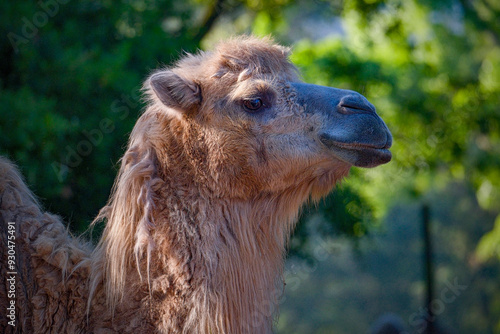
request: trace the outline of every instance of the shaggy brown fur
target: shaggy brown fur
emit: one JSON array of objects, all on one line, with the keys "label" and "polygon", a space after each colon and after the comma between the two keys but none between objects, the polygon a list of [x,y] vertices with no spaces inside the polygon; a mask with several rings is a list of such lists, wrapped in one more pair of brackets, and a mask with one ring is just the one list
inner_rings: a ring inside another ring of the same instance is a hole
[{"label": "shaggy brown fur", "polygon": [[[6,326],[5,312],[1,313],[0,330],[9,332],[66,333],[270,333],[278,299],[283,290],[282,269],[286,243],[301,205],[310,198],[317,199],[327,194],[339,179],[345,176],[352,164],[336,157],[317,140],[315,130],[324,123],[324,115],[304,112],[304,107],[296,103],[296,92],[289,84],[298,81],[295,67],[287,59],[288,50],[265,39],[242,37],[222,43],[213,51],[186,56],[172,68],[156,72],[146,81],[144,89],[150,103],[134,128],[109,202],[97,218],[108,221],[103,236],[95,249],[68,234],[58,217],[43,212],[13,166],[5,160],[0,160],[0,192],[2,277],[6,276],[6,222],[15,222],[17,231],[16,247],[17,279],[17,328]],[[267,109],[254,113],[246,107],[246,100],[261,96]],[[0,283],[0,303],[7,306],[6,281]]]}]

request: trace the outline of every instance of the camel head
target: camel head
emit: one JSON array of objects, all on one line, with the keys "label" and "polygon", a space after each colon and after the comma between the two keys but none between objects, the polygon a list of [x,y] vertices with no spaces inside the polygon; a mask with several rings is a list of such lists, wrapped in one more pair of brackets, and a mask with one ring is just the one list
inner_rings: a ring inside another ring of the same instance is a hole
[{"label": "camel head", "polygon": [[[108,221],[95,257],[105,263],[103,277],[111,310],[123,297],[131,262],[135,258],[138,274],[151,278],[150,290],[162,290],[162,277],[170,277],[165,298],[190,297],[194,306],[184,328],[203,328],[184,332],[219,332],[206,329],[221,328],[220,332],[270,332],[273,311],[269,310],[260,321],[250,319],[265,305],[276,305],[286,244],[301,205],[310,198],[316,200],[327,194],[352,166],[373,167],[390,161],[391,134],[370,103],[356,92],[302,83],[297,70],[288,59],[288,50],[265,39],[239,37],[221,43],[212,51],[185,56],[173,66],[155,72],[146,80],[144,88],[149,103],[147,109],[137,122],[131,135],[110,200],[98,218]],[[166,302],[165,319],[172,319],[171,314],[181,314],[180,303]],[[94,274],[92,286],[97,286],[101,276]],[[198,314],[203,314],[203,321],[198,321]],[[175,318],[182,322],[186,315]]]},{"label": "camel head", "polygon": [[331,190],[336,181],[347,174],[351,166],[372,167],[389,162],[391,158],[390,147],[392,143],[391,133],[370,102],[358,92],[304,83],[299,79],[297,70],[288,59],[288,49],[274,44],[269,40],[250,37],[240,37],[220,44],[215,50],[185,57],[173,67],[156,72],[147,80],[146,87],[156,111],[163,114],[185,132],[189,131],[199,142],[190,148],[192,156],[203,157],[204,161],[196,160],[211,177],[203,176],[203,181],[214,180],[225,189],[231,189],[231,195],[240,196],[254,193],[284,191],[301,188],[315,198],[323,196]]}]

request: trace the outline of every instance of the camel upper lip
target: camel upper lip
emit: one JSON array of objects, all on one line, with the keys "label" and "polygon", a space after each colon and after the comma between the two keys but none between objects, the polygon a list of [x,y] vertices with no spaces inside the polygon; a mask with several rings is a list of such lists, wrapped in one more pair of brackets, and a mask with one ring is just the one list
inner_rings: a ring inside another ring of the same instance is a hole
[{"label": "camel upper lip", "polygon": [[380,139],[375,142],[357,142],[355,141],[351,142],[347,142],[333,136],[326,132],[320,135],[320,139],[322,143],[329,147],[334,146],[338,148],[356,150],[364,150],[368,149],[379,150],[388,150],[392,145],[392,136],[387,132],[385,140]]}]

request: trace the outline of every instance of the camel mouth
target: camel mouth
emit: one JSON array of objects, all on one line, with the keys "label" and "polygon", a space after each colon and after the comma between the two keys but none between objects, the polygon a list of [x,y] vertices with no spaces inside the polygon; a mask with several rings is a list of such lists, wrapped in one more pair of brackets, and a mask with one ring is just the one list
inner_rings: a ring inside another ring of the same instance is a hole
[{"label": "camel mouth", "polygon": [[392,159],[392,154],[389,149],[392,144],[392,140],[388,140],[382,144],[358,143],[346,143],[334,140],[331,136],[325,135],[320,136],[320,141],[332,151],[336,157],[354,166],[358,167],[371,168],[390,162]]}]

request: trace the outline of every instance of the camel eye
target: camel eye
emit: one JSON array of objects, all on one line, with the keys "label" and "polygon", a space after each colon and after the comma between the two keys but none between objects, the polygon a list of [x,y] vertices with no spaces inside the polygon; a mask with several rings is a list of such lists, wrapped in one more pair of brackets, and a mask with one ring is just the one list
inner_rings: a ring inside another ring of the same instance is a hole
[{"label": "camel eye", "polygon": [[253,112],[258,110],[264,105],[261,99],[259,98],[249,98],[251,99],[247,99],[243,100],[243,104],[245,108],[249,111]]}]

